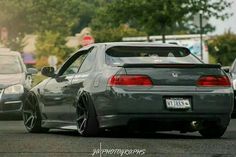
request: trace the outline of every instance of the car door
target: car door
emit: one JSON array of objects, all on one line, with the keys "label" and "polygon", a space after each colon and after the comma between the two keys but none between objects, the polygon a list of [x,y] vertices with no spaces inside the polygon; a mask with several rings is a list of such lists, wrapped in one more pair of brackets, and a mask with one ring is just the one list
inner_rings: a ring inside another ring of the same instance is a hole
[{"label": "car door", "polygon": [[44,110],[42,111],[45,116],[47,120],[54,121],[62,121],[67,122],[71,120],[70,112],[71,108],[71,105],[73,101],[73,92],[70,87],[71,83],[72,80],[74,76],[78,71],[79,68],[87,54],[87,51],[80,51],[75,54],[67,60],[58,72],[54,78],[50,78],[50,79],[44,87],[42,92],[41,93],[41,98],[44,105]]},{"label": "car door", "polygon": [[[76,95],[81,88],[84,88],[81,90],[87,89],[85,88],[91,85],[91,81],[89,80],[93,79],[90,77],[95,74],[94,73],[96,66],[96,58],[97,48],[95,47],[90,51],[89,52],[81,66],[77,74],[73,77],[72,81],[71,90],[74,91],[74,96],[72,97],[76,98]],[[72,121],[75,121],[76,117],[76,103],[78,102],[74,102],[72,105],[71,115]],[[77,101],[76,99],[73,100]]]}]

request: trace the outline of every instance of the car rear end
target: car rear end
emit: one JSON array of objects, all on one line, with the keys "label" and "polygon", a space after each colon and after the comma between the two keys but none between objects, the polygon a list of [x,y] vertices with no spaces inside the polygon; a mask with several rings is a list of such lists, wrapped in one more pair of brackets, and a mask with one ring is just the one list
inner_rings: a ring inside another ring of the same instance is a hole
[{"label": "car rear end", "polygon": [[96,107],[99,114],[98,118],[101,127],[107,128],[121,126],[131,126],[132,128],[158,130],[178,130],[183,132],[200,130],[213,122],[218,125],[228,127],[233,106],[233,91],[229,79],[221,69],[219,65],[214,65],[204,64],[194,56],[190,54],[189,50],[183,47],[167,46],[117,46],[109,48],[106,52],[106,63],[110,66],[117,70],[112,72],[108,79],[107,86],[107,99],[101,103]]},{"label": "car rear end", "polygon": [[236,116],[236,103],[235,105],[236,101],[236,59],[235,59],[232,65],[232,66],[227,69],[226,68],[226,72],[228,72],[231,77],[232,82],[234,91],[234,109],[232,114],[232,118],[234,118],[235,120]]},{"label": "car rear end", "polygon": [[236,119],[236,79],[235,81],[234,77],[231,79],[232,81],[234,92],[234,108],[232,113],[231,118]]}]

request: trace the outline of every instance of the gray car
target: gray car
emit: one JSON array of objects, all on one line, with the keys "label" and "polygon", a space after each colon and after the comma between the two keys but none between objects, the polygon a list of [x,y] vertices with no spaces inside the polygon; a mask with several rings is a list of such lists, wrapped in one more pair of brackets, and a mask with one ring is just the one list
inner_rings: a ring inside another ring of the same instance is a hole
[{"label": "gray car", "polygon": [[234,92],[234,109],[232,114],[232,118],[236,118],[236,58],[230,67],[229,66],[222,69],[224,70],[228,73],[232,81]]},{"label": "gray car", "polygon": [[32,77],[31,77],[33,73],[36,73],[36,69],[26,69],[19,52],[15,52],[8,50],[4,50],[0,49],[0,114],[1,118],[6,119],[16,118],[18,119],[22,118],[21,112],[22,110],[22,103],[26,92],[30,90],[31,87]]},{"label": "gray car", "polygon": [[175,45],[144,43],[124,43],[99,43],[84,47],[69,58],[62,66],[59,70],[55,72],[53,67],[46,67],[42,69],[42,74],[50,77],[33,88],[29,93],[23,107],[24,123],[28,132],[42,132],[47,131],[52,128],[67,129],[76,129],[82,136],[95,136],[100,132],[106,130],[111,130],[118,128],[140,131],[166,131],[177,130],[183,133],[197,131],[203,136],[209,138],[218,138],[223,135],[229,123],[231,114],[233,107],[233,90],[228,77],[219,65],[205,64],[191,54],[187,48]]}]

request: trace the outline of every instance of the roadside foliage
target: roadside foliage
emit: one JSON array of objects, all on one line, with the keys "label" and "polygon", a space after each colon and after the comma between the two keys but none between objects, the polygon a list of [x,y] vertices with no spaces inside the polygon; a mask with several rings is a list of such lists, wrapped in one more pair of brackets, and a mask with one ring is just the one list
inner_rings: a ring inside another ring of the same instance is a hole
[{"label": "roadside foliage", "polygon": [[[205,18],[214,17],[223,20],[230,17],[231,13],[223,11],[227,8],[231,6],[232,2],[225,0],[207,0],[209,1],[189,0],[134,0],[71,0],[67,1],[49,0],[12,0],[8,1],[0,0],[0,28],[7,28],[8,32],[8,41],[5,45],[13,50],[21,51],[25,43],[22,40],[26,34],[37,34],[38,38],[36,48],[36,56],[39,61],[41,56],[47,56],[55,54],[62,60],[68,57],[73,50],[69,50],[65,46],[65,38],[80,32],[85,27],[91,27],[96,42],[121,41],[122,37],[133,36],[163,35],[163,41],[166,34],[180,34],[199,33],[199,31],[193,23],[193,16],[202,11]],[[208,24],[204,30],[205,33],[214,31],[214,26]],[[54,41],[50,41],[52,37]]]},{"label": "roadside foliage", "polygon": [[220,63],[225,66],[227,65],[230,66],[236,57],[236,34],[231,33],[233,32],[227,31],[229,32],[226,32],[222,35],[216,36],[208,40],[208,44],[209,50],[210,55],[214,57],[217,63]]}]

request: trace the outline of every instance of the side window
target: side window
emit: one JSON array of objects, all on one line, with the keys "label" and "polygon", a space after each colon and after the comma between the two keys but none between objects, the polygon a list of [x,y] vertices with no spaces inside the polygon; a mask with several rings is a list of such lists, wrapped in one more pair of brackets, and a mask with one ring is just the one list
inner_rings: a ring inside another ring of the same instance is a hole
[{"label": "side window", "polygon": [[81,73],[86,72],[91,70],[95,62],[96,54],[96,48],[94,48],[87,56],[84,61],[82,65],[81,66],[80,70],[78,71]]},{"label": "side window", "polygon": [[79,58],[78,58],[66,69],[62,75],[69,75],[74,74],[78,72],[78,70],[83,62],[83,61],[86,56],[86,54],[81,55]]}]

